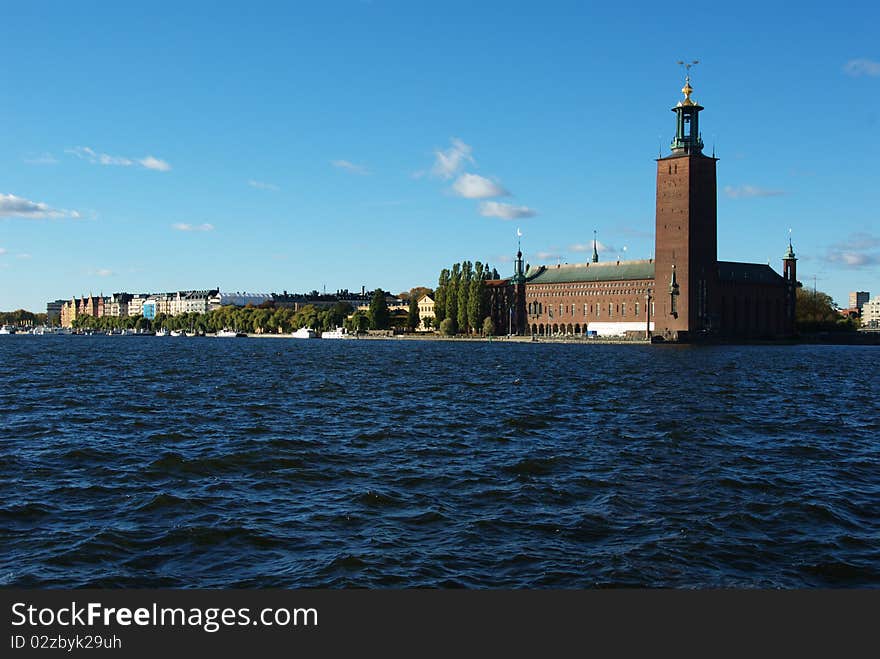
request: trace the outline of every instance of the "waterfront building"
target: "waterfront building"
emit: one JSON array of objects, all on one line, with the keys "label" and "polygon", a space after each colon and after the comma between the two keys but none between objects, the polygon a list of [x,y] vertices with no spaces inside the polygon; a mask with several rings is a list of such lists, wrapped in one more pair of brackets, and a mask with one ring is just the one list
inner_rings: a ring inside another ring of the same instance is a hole
[{"label": "waterfront building", "polygon": [[880,328],[880,295],[879,295],[863,303],[861,311],[861,326],[867,328]]},{"label": "waterfront building", "polygon": [[86,316],[101,317],[105,315],[105,302],[108,298],[101,296],[94,296],[90,294],[87,298],[82,295],[78,301],[75,297],[63,304],[60,313],[62,327],[71,327],[74,320],[81,316]]},{"label": "waterfront building", "polygon": [[427,330],[426,319],[431,318],[431,319],[435,318],[435,300],[430,296],[424,293],[417,301],[417,305],[420,322],[419,330]]},{"label": "waterfront building", "polygon": [[142,310],[144,302],[149,298],[149,294],[133,294],[128,302],[128,315],[134,317],[143,315]]},{"label": "waterfront building", "polygon": [[698,114],[704,109],[692,97],[693,89],[687,76],[682,92],[685,96],[674,108],[676,126],[670,154],[657,159],[656,187],[655,248],[652,260],[599,262],[596,241],[591,259],[585,263],[524,266],[521,251],[517,255],[512,278],[487,282],[491,312],[498,331],[541,336],[575,336],[592,335],[650,337],[655,340],[682,341],[711,336],[738,337],[782,337],[794,334],[797,260],[790,241],[782,262],[782,275],[763,264],[717,261],[717,198],[716,165],[719,159],[703,154]]},{"label": "waterfront building", "polygon": [[154,296],[150,296],[141,303],[141,315],[148,320],[153,320],[156,316],[158,312],[158,299]]},{"label": "waterfront building", "polygon": [[109,298],[105,298],[105,315],[116,317],[129,316],[129,303],[133,296],[128,293],[114,293]]}]

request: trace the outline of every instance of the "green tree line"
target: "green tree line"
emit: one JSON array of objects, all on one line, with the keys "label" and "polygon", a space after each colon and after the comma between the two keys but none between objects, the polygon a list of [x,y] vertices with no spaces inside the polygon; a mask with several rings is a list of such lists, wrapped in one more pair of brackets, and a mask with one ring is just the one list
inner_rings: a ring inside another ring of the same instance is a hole
[{"label": "green tree line", "polygon": [[22,309],[6,312],[0,312],[0,325],[33,326],[45,325],[47,320],[47,315],[44,313],[35,313]]},{"label": "green tree line", "polygon": [[80,316],[73,321],[73,328],[106,331],[126,329],[149,330],[165,329],[170,331],[177,330],[199,333],[214,333],[224,328],[247,333],[289,333],[304,327],[322,331],[343,327],[353,332],[362,332],[368,330],[404,329],[408,322],[408,314],[404,312],[393,313],[389,310],[384,291],[376,290],[368,311],[355,311],[347,302],[339,302],[329,308],[320,308],[313,305],[306,305],[295,312],[292,308],[275,308],[269,305],[239,307],[227,306],[201,314],[192,312],[173,316],[160,313],[151,321],[142,316],[102,317]]},{"label": "green tree line", "polygon": [[485,282],[490,279],[497,279],[499,274],[486,263],[465,261],[455,264],[450,268],[441,270],[435,295],[435,315],[434,324],[446,335],[483,333],[491,328],[491,323],[485,322],[489,315],[489,301]]}]

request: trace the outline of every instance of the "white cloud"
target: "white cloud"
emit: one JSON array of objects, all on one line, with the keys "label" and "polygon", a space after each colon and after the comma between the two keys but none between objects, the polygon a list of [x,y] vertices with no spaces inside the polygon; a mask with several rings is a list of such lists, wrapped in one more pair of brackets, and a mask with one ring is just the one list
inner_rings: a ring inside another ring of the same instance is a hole
[{"label": "white cloud", "polygon": [[366,175],[370,173],[364,166],[356,164],[346,160],[334,160],[330,163],[335,167],[345,170],[358,175]]},{"label": "white cloud", "polygon": [[491,197],[508,196],[509,192],[496,182],[481,176],[474,174],[465,173],[456,180],[452,187],[453,191],[459,196],[471,199],[479,199]]},{"label": "white cloud", "polygon": [[497,217],[505,220],[532,217],[538,214],[535,210],[525,206],[516,206],[509,204],[492,201],[488,201],[480,203],[480,215],[487,217]]},{"label": "white cloud", "polygon": [[843,72],[852,77],[867,76],[875,77],[880,76],[880,61],[876,61],[865,58],[859,58],[848,61],[843,67]]},{"label": "white cloud", "polygon": [[80,218],[80,213],[76,211],[61,209],[54,209],[42,202],[34,202],[17,196],[12,194],[4,194],[0,193],[0,217],[21,217],[34,219],[51,218],[60,218],[65,217],[76,218]]},{"label": "white cloud", "polygon": [[144,168],[159,171],[168,171],[171,169],[171,165],[166,161],[154,157],[150,155],[138,161]]},{"label": "white cloud", "polygon": [[38,165],[50,165],[57,164],[58,160],[52,154],[44,153],[39,155],[25,158],[24,162],[27,164]]},{"label": "white cloud", "polygon": [[185,223],[174,223],[171,228],[179,231],[196,232],[205,232],[214,230],[214,225],[207,223],[196,225]]},{"label": "white cloud", "polygon": [[269,183],[255,180],[252,179],[247,182],[249,186],[258,189],[264,190],[279,191],[279,186]]},{"label": "white cloud", "polygon": [[138,165],[150,170],[159,171],[168,171],[172,168],[168,162],[157,158],[151,155],[141,158],[136,159],[120,156],[115,156],[104,153],[99,153],[89,147],[83,147],[81,146],[66,150],[67,153],[74,155],[93,164],[98,164],[106,166],[122,166],[126,167]]},{"label": "white cloud", "polygon": [[724,189],[726,196],[733,199],[758,197],[777,196],[785,194],[784,191],[778,190],[766,189],[751,185],[744,185],[740,186],[726,186]]},{"label": "white cloud", "polygon": [[851,235],[846,239],[830,246],[826,254],[826,258],[829,262],[853,269],[880,265],[880,238],[866,232],[858,232]]},{"label": "white cloud", "polygon": [[451,147],[444,151],[438,149],[434,151],[435,161],[431,171],[433,175],[447,180],[453,178],[464,166],[467,163],[476,164],[471,154],[473,148],[457,138],[453,138]]},{"label": "white cloud", "polygon": [[540,251],[536,253],[536,258],[543,260],[553,260],[562,258],[561,254],[560,254],[555,251]]},{"label": "white cloud", "polygon": [[28,253],[20,253],[15,256],[19,259],[28,259],[32,258],[32,255]]},{"label": "white cloud", "polygon": [[109,269],[104,268],[106,269],[98,269],[94,274],[101,277],[106,277],[115,275],[115,272]]},{"label": "white cloud", "polygon": [[8,250],[4,248],[0,248],[0,256],[4,255],[8,253]]},{"label": "white cloud", "polygon": [[829,261],[842,265],[849,268],[858,268],[875,265],[880,265],[880,255],[874,254],[853,252],[835,251],[831,251],[828,256]]},{"label": "white cloud", "polygon": [[[589,243],[583,243],[573,244],[569,246],[569,250],[575,252],[593,252],[593,242]],[[616,251],[614,247],[603,243],[597,240],[596,245],[597,251],[600,253],[611,251]]]}]

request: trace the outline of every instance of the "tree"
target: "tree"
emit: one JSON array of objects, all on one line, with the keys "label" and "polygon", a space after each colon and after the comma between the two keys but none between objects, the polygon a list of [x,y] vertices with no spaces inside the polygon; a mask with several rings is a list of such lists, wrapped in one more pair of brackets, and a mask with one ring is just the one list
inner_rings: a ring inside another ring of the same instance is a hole
[{"label": "tree", "polygon": [[468,323],[475,331],[481,320],[486,315],[485,311],[487,306],[485,298],[484,267],[478,260],[474,265],[474,276],[469,286],[468,306],[467,311]]},{"label": "tree", "polygon": [[461,332],[468,333],[472,326],[469,322],[468,313],[468,301],[470,293],[470,285],[473,279],[473,267],[470,261],[464,261],[462,264],[462,273],[459,285],[457,289],[458,304],[457,305],[457,326]]},{"label": "tree", "polygon": [[440,331],[442,335],[449,336],[453,336],[455,333],[455,326],[454,321],[450,318],[445,318],[440,324]]},{"label": "tree", "polygon": [[446,298],[450,275],[449,270],[444,268],[440,274],[437,287],[434,298],[435,304],[435,318],[438,328],[440,323],[446,316]]},{"label": "tree", "polygon": [[347,327],[351,332],[360,333],[367,331],[370,325],[368,316],[362,311],[357,311],[346,321]]},{"label": "tree", "polygon": [[453,326],[457,328],[458,306],[458,301],[457,297],[461,275],[461,264],[455,263],[452,268],[448,284],[446,290],[445,318],[450,318],[453,322]]},{"label": "tree", "polygon": [[493,321],[490,316],[486,316],[483,321],[482,330],[484,336],[495,336],[495,326]]},{"label": "tree", "polygon": [[418,300],[415,295],[410,295],[409,306],[407,317],[407,326],[410,331],[414,331],[419,326],[420,322],[418,303]]},{"label": "tree", "polygon": [[370,322],[370,328],[374,330],[383,330],[388,329],[390,322],[390,313],[387,304],[385,292],[381,289],[376,289],[373,295],[370,305],[368,314]]},{"label": "tree", "polygon": [[804,332],[822,331],[851,330],[857,329],[855,323],[850,319],[842,318],[831,296],[821,291],[816,291],[803,288],[798,288],[796,293],[797,297],[796,302],[795,320],[797,329]]}]

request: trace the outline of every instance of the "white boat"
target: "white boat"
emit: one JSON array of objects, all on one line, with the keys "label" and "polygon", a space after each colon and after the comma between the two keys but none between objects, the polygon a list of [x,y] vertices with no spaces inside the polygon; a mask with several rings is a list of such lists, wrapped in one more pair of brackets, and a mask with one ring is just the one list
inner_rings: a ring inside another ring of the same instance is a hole
[{"label": "white boat", "polygon": [[310,328],[301,328],[297,330],[292,334],[292,338],[303,339],[310,339],[317,338],[318,336],[317,332]]},{"label": "white boat", "polygon": [[170,332],[170,336],[175,337],[185,337],[186,335],[187,334],[183,331],[177,330],[173,330]]},{"label": "white boat", "polygon": [[227,329],[224,329],[217,331],[216,336],[224,338],[247,337],[247,334]]},{"label": "white boat", "polygon": [[155,331],[155,336],[159,336],[164,337],[169,335],[168,330],[164,328],[160,328],[160,329]]},{"label": "white boat", "polygon": [[343,339],[348,338],[348,335],[346,329],[342,327],[338,327],[334,330],[325,331],[321,333],[321,339]]},{"label": "white boat", "polygon": [[5,325],[0,328],[0,335],[10,335],[16,333],[16,328],[10,325]]}]

